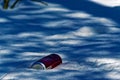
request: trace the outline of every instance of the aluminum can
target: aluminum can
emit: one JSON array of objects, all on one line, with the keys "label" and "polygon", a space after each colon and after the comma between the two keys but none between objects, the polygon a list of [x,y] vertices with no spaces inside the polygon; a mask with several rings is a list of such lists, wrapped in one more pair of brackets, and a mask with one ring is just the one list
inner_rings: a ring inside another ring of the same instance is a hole
[{"label": "aluminum can", "polygon": [[44,57],[35,62],[31,65],[31,68],[35,69],[39,69],[43,70],[48,69],[52,69],[61,64],[62,62],[62,60],[60,56],[56,54],[51,54],[49,55]]}]

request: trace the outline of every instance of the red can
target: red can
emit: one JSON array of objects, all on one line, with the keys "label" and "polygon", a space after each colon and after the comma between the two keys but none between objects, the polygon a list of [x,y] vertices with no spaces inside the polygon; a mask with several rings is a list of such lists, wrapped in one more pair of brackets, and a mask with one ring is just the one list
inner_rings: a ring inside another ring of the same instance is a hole
[{"label": "red can", "polygon": [[31,65],[31,68],[36,69],[43,69],[41,70],[48,69],[52,69],[56,67],[57,66],[62,63],[62,60],[60,56],[56,54],[51,54],[47,56],[42,58],[43,59],[41,59],[37,61]]}]

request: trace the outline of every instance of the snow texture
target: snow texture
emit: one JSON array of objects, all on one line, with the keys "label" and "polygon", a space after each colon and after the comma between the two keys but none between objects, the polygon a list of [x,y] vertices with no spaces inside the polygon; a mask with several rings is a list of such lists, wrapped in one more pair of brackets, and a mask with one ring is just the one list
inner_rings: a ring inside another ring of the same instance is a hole
[{"label": "snow texture", "polygon": [[[120,14],[120,9],[112,7],[108,7],[99,4],[100,0],[43,0],[48,3],[48,6],[35,2],[26,1],[21,2],[14,10],[9,9],[7,10],[3,10],[1,5],[0,8],[0,64],[0,80],[120,80],[120,26],[120,22],[119,18]],[[59,54],[62,57],[63,63],[57,67],[53,69],[49,70],[38,70],[30,69],[29,66],[35,61],[43,57],[53,53]],[[101,0],[101,4],[105,2],[105,3],[110,2],[113,7],[112,2],[116,3],[120,3],[119,0]],[[2,4],[2,0],[1,1],[0,5]],[[97,2],[98,1],[98,3],[94,3]]]}]

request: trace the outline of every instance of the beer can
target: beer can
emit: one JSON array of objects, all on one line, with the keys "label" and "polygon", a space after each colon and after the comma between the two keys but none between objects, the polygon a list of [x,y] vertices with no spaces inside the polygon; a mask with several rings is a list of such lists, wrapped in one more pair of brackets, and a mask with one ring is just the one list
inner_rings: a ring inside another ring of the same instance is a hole
[{"label": "beer can", "polygon": [[56,67],[57,66],[62,63],[62,60],[60,56],[56,54],[51,54],[47,56],[42,58],[35,62],[31,65],[31,68],[35,69],[39,69],[43,70],[48,69],[52,69]]}]

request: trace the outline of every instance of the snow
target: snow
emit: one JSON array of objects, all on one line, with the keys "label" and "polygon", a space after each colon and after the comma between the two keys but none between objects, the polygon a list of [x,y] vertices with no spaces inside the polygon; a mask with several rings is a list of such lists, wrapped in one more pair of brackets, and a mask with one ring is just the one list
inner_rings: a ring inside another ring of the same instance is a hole
[{"label": "snow", "polygon": [[[120,33],[119,20],[118,16],[120,16],[120,10],[112,7],[105,7],[108,4],[100,5],[93,2],[100,2],[100,0],[68,0],[70,1],[64,0],[45,0],[50,6],[46,6],[35,2],[33,3],[28,1],[24,1],[20,4],[16,6],[14,10],[9,9],[7,10],[3,10],[1,5],[0,14],[1,12],[0,19],[0,80],[120,80],[120,70],[120,55],[119,57],[120,51]],[[30,69],[30,65],[37,60],[52,53],[55,53],[61,56],[63,63],[57,67],[53,69],[49,70],[40,70]],[[109,5],[113,6],[114,3],[118,4],[118,0],[115,1],[101,0],[102,3],[112,3]],[[1,2],[0,4],[2,4],[2,0]],[[110,13],[112,14],[107,14]]]},{"label": "snow", "polygon": [[0,18],[0,23],[7,22],[9,20],[2,18]]},{"label": "snow", "polygon": [[120,6],[120,0],[91,0],[91,1],[101,4],[105,6],[112,7]]}]

